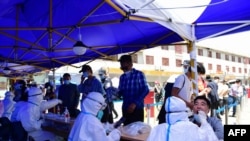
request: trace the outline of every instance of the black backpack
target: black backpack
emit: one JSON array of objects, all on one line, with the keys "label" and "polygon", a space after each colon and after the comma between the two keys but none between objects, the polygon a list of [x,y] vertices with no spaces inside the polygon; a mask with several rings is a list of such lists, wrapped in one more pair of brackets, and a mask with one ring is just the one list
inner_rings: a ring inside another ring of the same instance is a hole
[{"label": "black backpack", "polygon": [[[166,122],[165,117],[166,113],[165,108],[166,99],[171,96],[171,94],[174,83],[167,83],[164,88],[165,92],[165,95],[163,104],[157,118],[158,118],[159,122],[159,124],[164,123]],[[183,83],[183,84],[178,93],[180,92],[180,91],[183,87],[185,83],[185,77]]]}]

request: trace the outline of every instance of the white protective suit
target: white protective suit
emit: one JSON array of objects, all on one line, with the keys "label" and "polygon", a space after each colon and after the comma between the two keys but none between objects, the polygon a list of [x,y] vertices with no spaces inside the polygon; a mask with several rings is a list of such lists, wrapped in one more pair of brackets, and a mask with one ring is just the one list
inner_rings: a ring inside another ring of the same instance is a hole
[{"label": "white protective suit", "polygon": [[167,97],[166,102],[165,109],[167,113],[166,114],[166,123],[163,123],[156,126],[152,129],[148,138],[147,137],[147,141],[218,141],[218,140],[213,130],[209,124],[206,120],[206,115],[203,111],[199,111],[199,117],[201,120],[201,126],[199,127],[193,123],[189,121],[188,117],[188,113],[186,111],[186,105],[184,101],[174,96],[172,96],[168,98]]},{"label": "white protective suit", "polygon": [[0,116],[1,118],[4,111],[4,105],[1,99],[0,102]]},{"label": "white protective suit", "polygon": [[68,141],[119,141],[121,133],[118,129],[115,129],[110,132],[109,135],[106,135],[106,131],[103,125],[100,121],[96,116],[98,112],[102,107],[105,103],[105,101],[101,93],[95,92],[90,92],[86,98],[85,98],[81,104],[82,110],[81,108],[81,112],[77,117],[71,130]]},{"label": "white protective suit", "polygon": [[41,125],[43,121],[41,118],[41,113],[47,109],[51,108],[60,103],[62,103],[62,101],[57,99],[46,101],[43,100],[43,94],[40,88],[34,87],[33,87],[29,89],[28,94],[28,101],[26,102],[22,102],[23,104],[23,106],[17,113],[16,121],[21,121],[22,125],[26,131],[27,131],[29,136],[34,137],[32,138],[36,141],[43,141],[47,140],[52,141],[55,139],[55,135],[49,132],[45,131],[44,132],[41,128]]},{"label": "white protective suit", "polygon": [[5,94],[5,97],[3,101],[4,109],[4,111],[2,117],[7,117],[9,120],[11,117],[11,115],[14,110],[14,107],[16,103],[17,102],[13,101],[14,95],[12,92],[7,91]]}]

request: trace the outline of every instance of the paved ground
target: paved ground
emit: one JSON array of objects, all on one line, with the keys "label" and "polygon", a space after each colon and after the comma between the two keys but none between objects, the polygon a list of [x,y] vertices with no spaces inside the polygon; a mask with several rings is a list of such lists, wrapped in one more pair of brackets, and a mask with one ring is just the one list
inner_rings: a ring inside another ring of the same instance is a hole
[{"label": "paved ground", "polygon": [[[241,125],[245,124],[250,125],[250,98],[245,97],[245,98],[242,99],[242,104],[237,106],[237,111],[239,111],[236,115],[236,117],[232,117],[228,116],[228,119],[226,123],[226,117],[224,116],[222,116],[222,120],[223,124],[241,124]],[[229,112],[229,115],[232,115],[232,107]]]}]

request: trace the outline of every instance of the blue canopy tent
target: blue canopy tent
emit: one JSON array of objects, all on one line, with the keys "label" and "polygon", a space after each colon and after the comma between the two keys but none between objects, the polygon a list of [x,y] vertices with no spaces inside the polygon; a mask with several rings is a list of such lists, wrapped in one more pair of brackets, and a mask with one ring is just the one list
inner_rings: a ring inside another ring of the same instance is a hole
[{"label": "blue canopy tent", "polygon": [[[16,75],[26,71],[30,72],[34,72],[46,69],[51,69],[66,65],[70,65],[77,62],[100,58],[104,58],[108,59],[110,55],[129,52],[154,47],[160,45],[164,45],[189,40],[195,42],[204,39],[249,30],[250,10],[250,5],[247,0],[212,0],[207,6],[198,19],[191,23],[184,23],[176,21],[174,16],[167,13],[168,9],[162,10],[159,4],[157,6],[157,0],[139,0],[135,1],[127,0],[30,0],[13,0],[11,1],[1,1],[0,8],[0,63],[0,70],[7,67],[13,70],[8,76]],[[72,47],[77,40],[81,40],[87,47],[87,52],[83,55],[79,56],[73,53]],[[22,69],[17,66],[24,66],[22,65],[34,67],[30,69]],[[144,8],[151,8],[154,10],[146,10],[142,12]],[[159,8],[157,11],[153,8]],[[11,65],[7,64],[14,63]]]},{"label": "blue canopy tent", "polygon": [[[129,52],[153,47],[159,45],[169,44],[175,42],[182,41],[183,38],[171,30],[155,22],[148,18],[140,16],[134,16],[124,10],[110,0],[52,0],[13,0],[11,1],[2,1],[0,7],[0,54],[1,70],[7,67],[11,70],[11,74],[2,73],[2,75],[15,76],[27,72],[26,73],[56,68],[65,65],[70,65],[82,61],[90,60],[98,58],[104,58],[108,59],[110,55]],[[71,50],[77,40],[81,40],[87,47],[87,52],[83,55],[77,55]],[[30,66],[32,69],[22,69],[18,66]],[[13,65],[14,62],[17,66]]]},{"label": "blue canopy tent", "polygon": [[[223,3],[215,5],[209,6],[204,11],[197,20],[193,23],[195,31],[196,41],[204,40],[204,39],[216,37],[240,32],[250,30],[250,4],[248,0],[224,0]],[[223,1],[221,0],[214,0],[210,3],[217,3]]]}]

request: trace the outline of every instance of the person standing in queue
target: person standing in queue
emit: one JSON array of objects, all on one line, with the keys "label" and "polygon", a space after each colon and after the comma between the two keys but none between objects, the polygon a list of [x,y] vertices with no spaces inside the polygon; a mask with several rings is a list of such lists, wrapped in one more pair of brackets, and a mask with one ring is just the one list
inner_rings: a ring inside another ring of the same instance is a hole
[{"label": "person standing in queue", "polygon": [[122,116],[126,119],[123,124],[125,125],[138,121],[144,121],[144,99],[149,92],[149,90],[146,79],[144,73],[140,71],[133,68],[132,57],[129,55],[122,55],[119,60],[121,69],[124,73],[120,76],[119,87],[118,86],[119,94],[119,95],[123,97],[122,112]]},{"label": "person standing in queue", "polygon": [[70,74],[69,73],[65,73],[63,76],[63,80],[64,82],[59,88],[58,95],[58,99],[60,99],[64,102],[62,103],[64,104],[60,105],[60,110],[61,114],[65,111],[65,107],[67,107],[69,111],[71,117],[77,117],[77,116],[80,112],[79,108],[78,110],[77,108],[79,103],[80,93],[79,93],[77,85],[70,82],[71,78]]},{"label": "person standing in queue", "polygon": [[113,84],[111,80],[111,79],[108,74],[108,70],[105,68],[103,67],[99,69],[98,74],[102,83],[104,90],[106,91],[106,95],[104,95],[105,99],[105,100],[107,104],[106,108],[103,110],[104,114],[100,122],[107,123],[105,122],[114,123],[113,118],[113,112],[115,115],[117,119],[118,115],[118,114],[114,107],[113,97],[115,96],[118,91],[118,89],[114,87],[113,88]]}]

